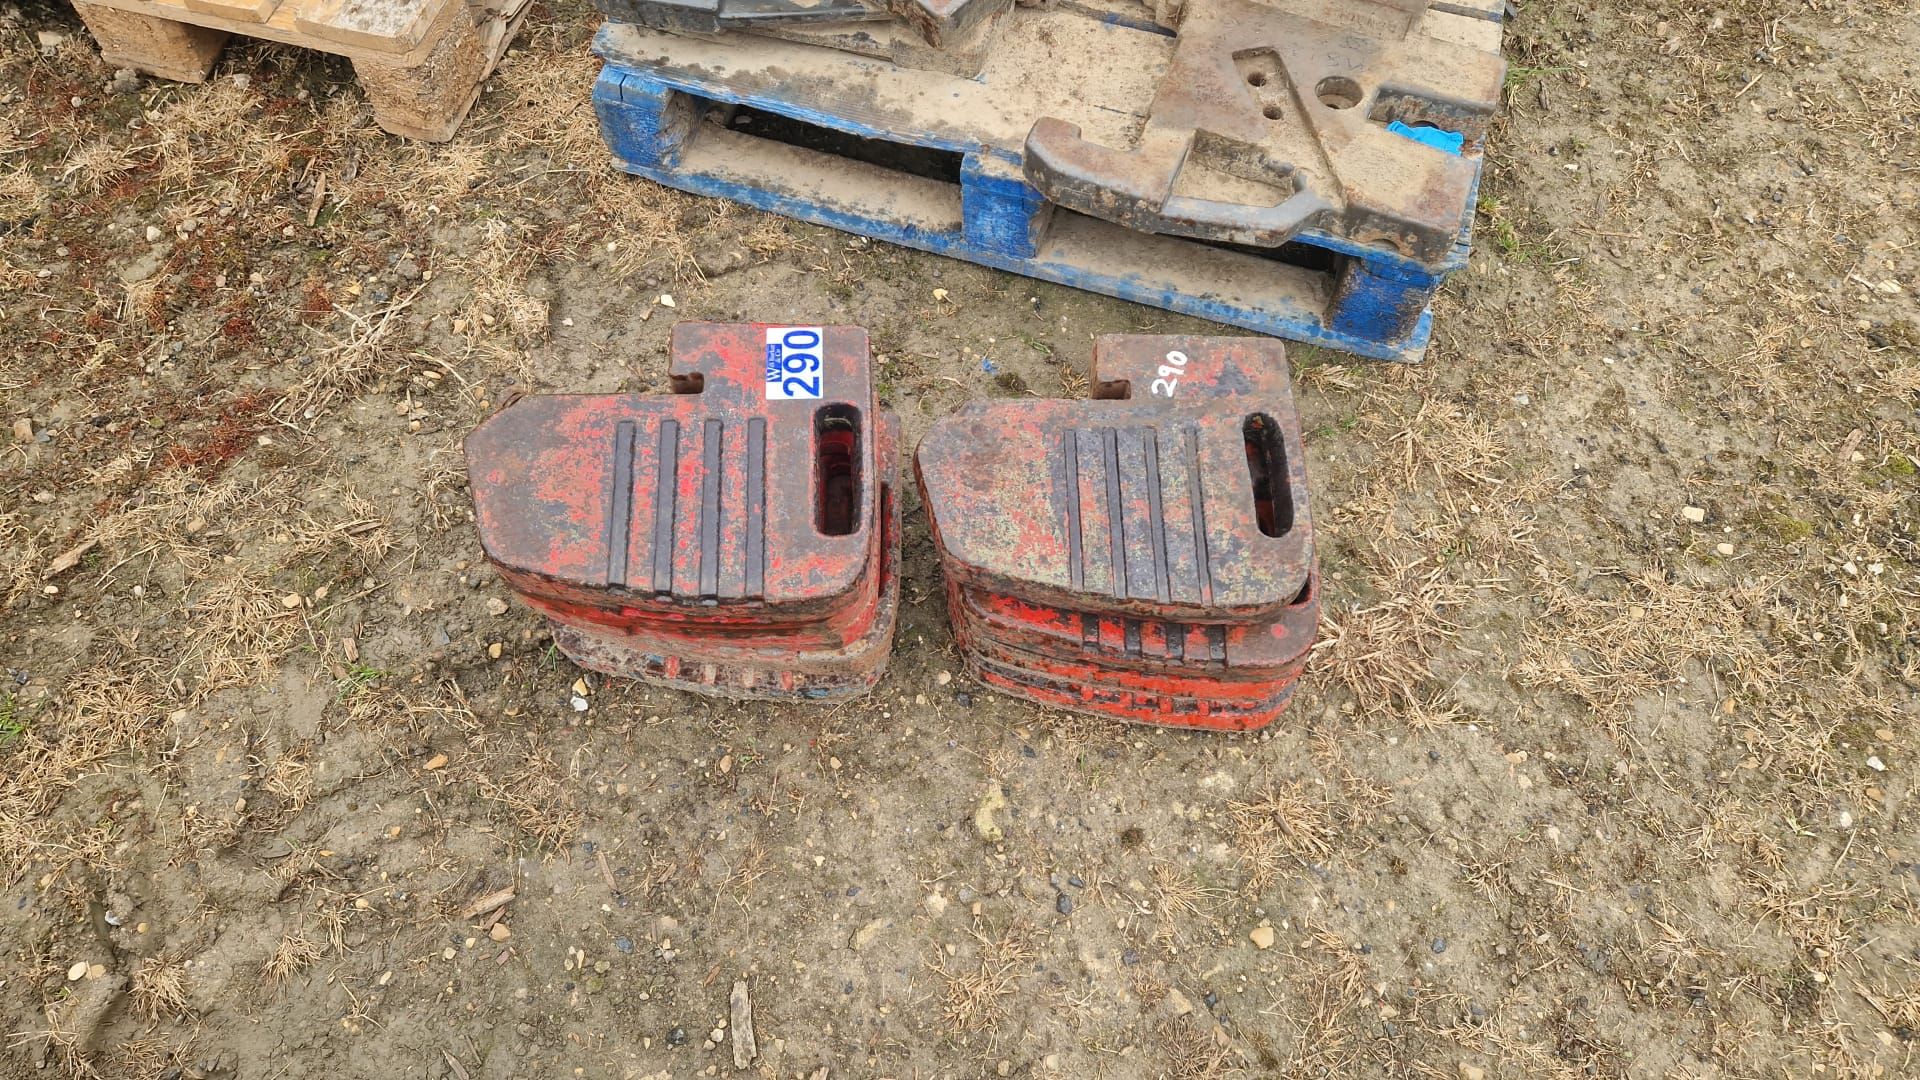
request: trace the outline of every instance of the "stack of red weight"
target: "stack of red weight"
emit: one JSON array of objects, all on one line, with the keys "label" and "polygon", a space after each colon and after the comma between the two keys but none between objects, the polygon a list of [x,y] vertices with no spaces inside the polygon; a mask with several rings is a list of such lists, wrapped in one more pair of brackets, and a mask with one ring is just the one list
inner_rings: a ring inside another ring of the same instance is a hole
[{"label": "stack of red weight", "polygon": [[1287,706],[1316,630],[1319,600],[1302,447],[1283,347],[1263,339],[1115,335],[1095,343],[1093,399],[975,402],[934,425],[917,449],[916,470],[943,567],[951,622],[973,674],[992,687],[1040,703],[1160,725],[1236,730],[1265,727]]},{"label": "stack of red weight", "polygon": [[466,441],[469,474],[482,544],[488,558],[523,601],[550,618],[556,645],[581,667],[717,696],[828,701],[863,694],[879,680],[890,652],[899,601],[900,512],[894,489],[899,420],[875,407],[867,335],[861,328],[684,323],[673,328],[670,395],[545,395],[520,398],[484,422]]}]

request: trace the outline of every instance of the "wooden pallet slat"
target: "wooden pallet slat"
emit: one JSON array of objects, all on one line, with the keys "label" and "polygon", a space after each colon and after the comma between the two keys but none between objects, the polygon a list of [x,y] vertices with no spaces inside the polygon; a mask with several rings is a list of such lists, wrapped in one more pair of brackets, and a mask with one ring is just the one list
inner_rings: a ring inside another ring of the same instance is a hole
[{"label": "wooden pallet slat", "polygon": [[184,0],[184,6],[190,11],[237,20],[259,23],[267,21],[280,5],[280,0]]},{"label": "wooden pallet slat", "polygon": [[430,141],[450,139],[471,108],[530,8],[530,0],[497,0],[493,7],[460,0],[76,0],[75,7],[94,35],[107,62],[177,81],[204,82],[229,36],[236,33],[349,57],[381,128],[398,135]]},{"label": "wooden pallet slat", "polygon": [[419,47],[432,27],[449,8],[462,6],[462,0],[307,0],[296,4],[295,26],[302,32],[316,38],[365,49],[386,52],[410,52]]}]

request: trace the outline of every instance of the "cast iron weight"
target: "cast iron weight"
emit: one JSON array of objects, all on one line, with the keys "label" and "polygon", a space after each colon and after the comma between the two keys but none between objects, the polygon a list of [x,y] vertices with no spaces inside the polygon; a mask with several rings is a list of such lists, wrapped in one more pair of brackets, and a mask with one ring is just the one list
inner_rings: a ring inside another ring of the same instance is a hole
[{"label": "cast iron weight", "polygon": [[873,403],[867,337],[860,328],[686,323],[674,327],[668,395],[546,395],[521,398],[482,423],[466,444],[480,538],[487,557],[525,602],[551,618],[557,644],[583,666],[715,694],[758,697],[842,697],[861,692],[878,679],[888,652],[899,591],[888,586],[899,543],[892,497],[897,421]]},{"label": "cast iron weight", "polygon": [[916,452],[916,468],[946,580],[950,619],[969,662],[982,681],[1031,700],[1152,723],[1242,730],[1267,724],[1286,706],[1313,639],[1318,603],[1303,454],[1282,345],[1269,339],[1109,336],[1095,343],[1093,400],[973,403],[932,427]]}]

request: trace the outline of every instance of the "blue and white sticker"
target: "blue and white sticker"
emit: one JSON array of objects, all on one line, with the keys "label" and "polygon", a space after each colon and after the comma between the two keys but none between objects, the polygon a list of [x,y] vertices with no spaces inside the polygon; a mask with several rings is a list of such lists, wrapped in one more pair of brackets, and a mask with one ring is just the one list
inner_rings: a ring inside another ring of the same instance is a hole
[{"label": "blue and white sticker", "polygon": [[822,357],[823,333],[822,327],[768,327],[765,334],[766,400],[820,399],[824,396],[824,374]]}]

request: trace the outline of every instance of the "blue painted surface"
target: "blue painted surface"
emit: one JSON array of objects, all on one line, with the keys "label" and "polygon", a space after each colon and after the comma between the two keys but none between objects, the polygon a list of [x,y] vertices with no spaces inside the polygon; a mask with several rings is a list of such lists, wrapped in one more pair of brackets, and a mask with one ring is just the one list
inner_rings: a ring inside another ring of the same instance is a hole
[{"label": "blue painted surface", "polygon": [[[1281,337],[1383,360],[1418,361],[1431,336],[1430,297],[1449,271],[1466,262],[1473,206],[1470,200],[1455,249],[1441,265],[1432,268],[1389,252],[1319,233],[1301,234],[1298,241],[1352,256],[1333,284],[1332,301],[1306,295],[1257,309],[1216,296],[1189,294],[1132,274],[1118,273],[1047,253],[1044,237],[1052,207],[1025,181],[1013,156],[997,148],[959,144],[924,133],[882,131],[769,95],[739,93],[680,74],[662,79],[608,62],[592,94],[604,137],[622,169],[681,190],[739,202],[762,210],[1033,277]],[[703,99],[741,104],[867,138],[964,152],[959,195],[962,226],[945,230],[843,207],[768,183],[747,183],[685,166],[683,152]]]},{"label": "blue painted surface", "polygon": [[1395,119],[1386,125],[1389,131],[1416,142],[1443,150],[1456,156],[1462,155],[1464,144],[1464,137],[1461,133],[1448,131],[1428,125],[1410,125]]},{"label": "blue painted surface", "polygon": [[654,81],[626,76],[609,67],[597,79],[592,99],[603,137],[619,132],[622,138],[621,156],[638,164],[656,168],[676,166],[687,138],[698,119],[693,110],[693,100]]},{"label": "blue painted surface", "polygon": [[1048,219],[1050,206],[1040,192],[1027,183],[1017,167],[984,154],[969,154],[963,161],[961,177],[962,212],[965,240],[971,247],[1011,258],[1028,259],[1039,255],[1039,245]]},{"label": "blue painted surface", "polygon": [[[593,51],[605,61],[601,79],[604,84],[610,73],[618,73],[622,80],[678,90],[711,101],[748,106],[832,130],[879,141],[910,144],[963,153],[984,152],[1016,165],[1021,162],[1021,149],[992,146],[941,132],[876,128],[855,118],[826,111],[782,95],[781,90],[743,91],[721,80],[692,70],[663,70],[638,59],[623,56],[605,25],[594,40]],[[1304,230],[1294,238],[1304,244],[1374,262],[1394,262],[1413,268],[1444,274],[1465,265],[1469,247],[1465,240],[1472,218],[1472,199],[1464,210],[1461,243],[1439,264],[1429,265],[1342,236],[1313,229]]]}]

